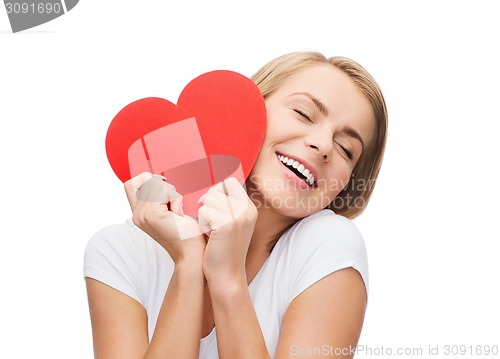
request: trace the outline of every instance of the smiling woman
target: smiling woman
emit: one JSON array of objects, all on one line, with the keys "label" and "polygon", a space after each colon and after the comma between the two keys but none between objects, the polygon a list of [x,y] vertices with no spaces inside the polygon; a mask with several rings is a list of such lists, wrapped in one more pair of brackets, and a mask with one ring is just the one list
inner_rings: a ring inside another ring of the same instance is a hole
[{"label": "smiling woman", "polygon": [[[287,54],[270,62],[252,78],[264,96],[267,112],[267,130],[258,158],[244,188],[232,177],[213,187],[201,197],[198,219],[183,214],[182,199],[165,179],[146,172],[126,182],[125,188],[132,210],[132,220],[100,230],[90,241],[85,252],[85,271],[93,333],[95,356],[101,358],[287,358],[295,355],[293,348],[312,348],[326,345],[336,349],[333,356],[351,357],[362,330],[368,290],[367,258],[363,238],[350,220],[365,208],[380,168],[385,143],[387,115],[383,97],[374,80],[361,66],[345,58],[326,59],[322,54],[308,52]],[[179,236],[179,232],[190,233],[189,239]],[[358,186],[365,179],[370,186]]]},{"label": "smiling woman", "polygon": [[[331,109],[337,113],[344,107],[349,111],[348,106],[356,106],[355,101],[359,99],[367,112],[359,118],[365,118],[372,117],[373,135],[366,140],[354,129],[350,123],[342,129],[343,134],[359,141],[361,145],[361,151],[357,158],[353,158],[353,150],[349,141],[345,142],[339,135],[336,143],[350,160],[355,159],[356,164],[352,170],[351,178],[347,181],[331,184],[334,188],[338,188],[342,190],[329,205],[336,213],[351,218],[358,216],[367,205],[375,184],[380,169],[385,148],[387,128],[387,111],[383,95],[377,83],[365,69],[354,61],[344,57],[335,57],[327,58],[320,53],[308,52],[297,52],[279,57],[270,62],[252,77],[266,99],[292,77],[301,76],[306,81],[309,87],[315,89],[310,92],[302,91],[295,93],[290,93],[290,97],[297,97],[295,108],[292,104],[293,110],[306,121],[312,122],[312,116],[329,117],[328,107],[313,94],[320,91],[318,84],[330,82],[332,88],[336,82],[332,75],[344,81],[344,85],[351,90],[351,94],[344,93],[342,86],[338,82],[337,93],[324,89],[328,95],[334,97],[340,103],[341,96],[345,95],[343,99],[345,106],[335,107]],[[302,69],[310,72],[301,75]],[[328,76],[329,71],[338,73]],[[324,73],[327,77],[321,78]]]}]

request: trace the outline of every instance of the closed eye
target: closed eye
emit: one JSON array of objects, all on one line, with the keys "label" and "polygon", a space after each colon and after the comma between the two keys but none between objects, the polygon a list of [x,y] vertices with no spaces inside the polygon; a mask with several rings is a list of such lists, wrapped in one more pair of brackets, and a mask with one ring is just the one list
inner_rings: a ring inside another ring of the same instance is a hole
[{"label": "closed eye", "polygon": [[312,122],[311,118],[305,113],[302,111],[298,109],[294,109],[294,113],[295,112],[305,119],[310,122]]},{"label": "closed eye", "polygon": [[348,158],[351,160],[354,158],[353,155],[353,154],[350,150],[338,143],[337,143]]},{"label": "closed eye", "polygon": [[353,159],[353,155],[352,152],[343,147],[342,148],[343,150],[348,157],[348,158],[352,160]]}]

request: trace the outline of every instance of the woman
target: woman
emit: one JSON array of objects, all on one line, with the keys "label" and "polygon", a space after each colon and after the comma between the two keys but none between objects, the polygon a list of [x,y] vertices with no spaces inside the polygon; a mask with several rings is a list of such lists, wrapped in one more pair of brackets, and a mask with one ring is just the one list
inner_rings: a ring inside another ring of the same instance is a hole
[{"label": "woman", "polygon": [[319,53],[301,52],[284,55],[272,61],[252,77],[265,98],[268,121],[265,139],[255,165],[244,187],[231,178],[213,187],[201,198],[198,221],[182,214],[182,199],[164,179],[150,174],[141,174],[124,184],[134,216],[124,224],[108,227],[97,233],[88,244],[85,257],[85,271],[96,358],[284,358],[317,355],[348,358],[353,356],[362,327],[367,299],[367,261],[363,239],[350,220],[363,211],[371,194],[381,163],[385,146],[387,115],[383,96],[374,80],[361,66],[346,58],[326,58]]}]

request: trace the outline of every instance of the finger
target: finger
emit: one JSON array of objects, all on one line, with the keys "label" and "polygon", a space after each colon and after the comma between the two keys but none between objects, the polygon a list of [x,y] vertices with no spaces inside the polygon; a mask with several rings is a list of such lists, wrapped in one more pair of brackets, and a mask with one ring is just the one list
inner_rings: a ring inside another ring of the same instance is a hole
[{"label": "finger", "polygon": [[227,214],[233,219],[235,219],[235,208],[241,207],[241,204],[236,200],[223,193],[216,191],[212,191],[204,198],[203,205],[214,209]]},{"label": "finger", "polygon": [[137,189],[143,184],[154,176],[156,175],[150,172],[143,172],[140,174],[135,176],[128,181],[127,182],[132,184],[135,189]]},{"label": "finger", "polygon": [[247,193],[243,187],[236,178],[230,177],[221,182],[213,187],[214,189],[231,197],[235,198],[235,199],[244,203],[247,201],[248,197]]},{"label": "finger", "polygon": [[201,206],[198,212],[198,222],[203,232],[209,236],[212,231],[214,231],[231,222],[231,218],[226,214],[213,208],[206,206]]},{"label": "finger", "polygon": [[164,181],[162,176],[154,175],[140,186],[136,193],[137,199],[146,202],[153,202],[168,203],[172,200],[180,196],[176,191],[174,186]]},{"label": "finger", "polygon": [[211,227],[210,223],[211,219],[210,220],[211,215],[209,214],[210,208],[205,206],[202,206],[198,211],[198,221],[199,227],[205,235],[210,236],[211,231]]},{"label": "finger", "polygon": [[188,216],[180,217],[176,215],[173,215],[180,240],[185,240],[197,237],[203,234],[204,232],[200,227],[198,221]]},{"label": "finger", "polygon": [[198,199],[197,203],[199,204],[203,204],[208,194],[208,193],[209,192],[205,193]]},{"label": "finger", "polygon": [[137,201],[137,191],[143,183],[152,178],[153,174],[148,172],[144,172],[130,179],[124,183],[124,187],[127,197],[127,198],[132,210],[135,208]]},{"label": "finger", "polygon": [[168,201],[170,205],[170,210],[176,214],[180,216],[184,216],[183,207],[183,196],[179,193],[176,190],[175,186],[169,183],[163,182],[167,185],[166,186]]},{"label": "finger", "polygon": [[180,216],[184,216],[183,207],[183,202],[182,204],[183,197],[178,193],[174,190],[168,194],[170,201],[170,210],[176,214]]},{"label": "finger", "polygon": [[[232,219],[235,219],[245,212],[252,203],[246,192],[245,188],[240,184],[236,178],[232,177],[225,180],[213,187],[208,192],[208,198],[210,197],[209,201],[205,200],[205,204],[231,215]],[[221,195],[226,198],[225,202],[221,199]]]},{"label": "finger", "polygon": [[132,211],[133,211],[136,206],[137,202],[136,195],[136,190],[134,190],[126,185],[125,186],[125,190],[127,198],[128,201]]},{"label": "finger", "polygon": [[172,212],[168,211],[167,206],[163,204],[156,202],[145,202],[137,199],[137,205],[133,212],[133,220],[135,219],[134,223],[138,224],[139,228],[148,229],[148,233],[155,231],[155,227],[161,222],[167,222],[173,220],[177,215]]}]

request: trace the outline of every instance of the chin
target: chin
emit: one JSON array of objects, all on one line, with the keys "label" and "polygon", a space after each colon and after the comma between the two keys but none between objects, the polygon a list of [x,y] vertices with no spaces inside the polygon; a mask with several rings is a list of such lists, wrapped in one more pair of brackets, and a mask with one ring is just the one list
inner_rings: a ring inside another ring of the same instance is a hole
[{"label": "chin", "polygon": [[[277,186],[273,188],[269,186],[270,179],[266,183],[256,182],[253,187],[249,188],[249,196],[258,210],[271,210],[285,217],[296,219],[300,219],[306,217],[323,209],[331,202],[329,198],[323,198],[317,194],[313,195],[307,192],[301,190],[281,188]],[[278,180],[278,184],[283,182]]]},{"label": "chin", "polygon": [[257,161],[256,165],[247,180],[247,191],[250,198],[258,209],[271,210],[285,217],[296,219],[300,219],[306,217],[323,209],[331,203],[333,193],[320,188],[314,182],[306,183],[294,169],[290,169],[285,166],[280,159],[281,154],[273,152],[268,161]]}]

